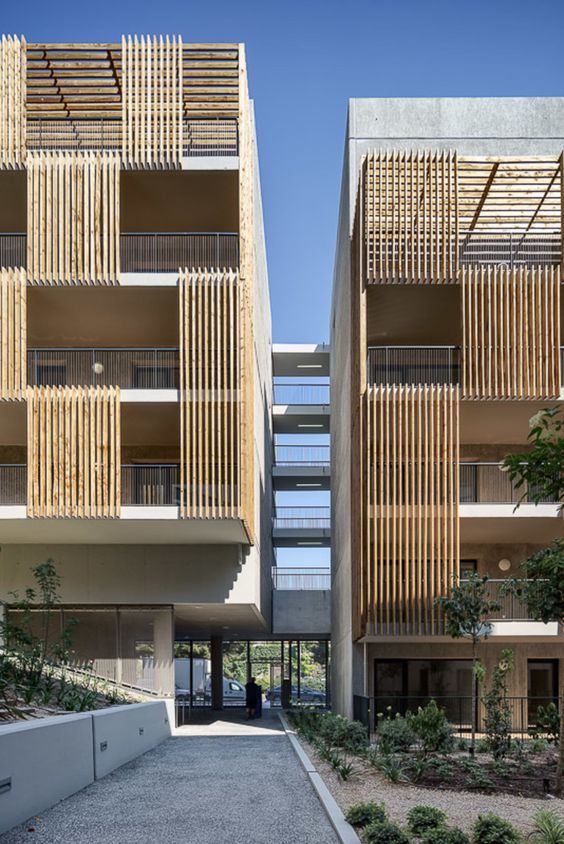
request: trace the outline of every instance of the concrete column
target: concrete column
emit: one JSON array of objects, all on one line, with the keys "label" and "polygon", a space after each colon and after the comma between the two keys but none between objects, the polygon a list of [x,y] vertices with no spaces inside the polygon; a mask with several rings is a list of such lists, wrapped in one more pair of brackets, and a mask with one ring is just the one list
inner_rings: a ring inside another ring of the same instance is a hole
[{"label": "concrete column", "polygon": [[174,637],[173,614],[172,608],[155,612],[153,629],[154,635],[155,685],[161,695],[174,696]]},{"label": "concrete column", "polygon": [[211,650],[211,701],[213,710],[223,710],[223,654],[222,647],[223,641],[221,636],[212,636],[210,640]]}]

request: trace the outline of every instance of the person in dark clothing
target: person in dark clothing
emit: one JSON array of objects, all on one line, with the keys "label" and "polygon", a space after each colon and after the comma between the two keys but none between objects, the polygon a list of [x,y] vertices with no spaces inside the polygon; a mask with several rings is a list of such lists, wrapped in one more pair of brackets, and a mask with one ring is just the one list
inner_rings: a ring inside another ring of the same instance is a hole
[{"label": "person in dark clothing", "polygon": [[253,718],[255,716],[259,700],[259,687],[256,683],[256,677],[251,677],[249,683],[248,681],[245,687],[246,693],[246,705],[247,715],[249,719]]}]

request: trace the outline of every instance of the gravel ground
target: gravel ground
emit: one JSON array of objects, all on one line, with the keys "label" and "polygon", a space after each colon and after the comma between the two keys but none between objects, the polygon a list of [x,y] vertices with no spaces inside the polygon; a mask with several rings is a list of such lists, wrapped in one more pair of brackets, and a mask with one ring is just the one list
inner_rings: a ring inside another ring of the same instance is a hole
[{"label": "gravel ground", "polygon": [[[0,836],[1,844],[18,844],[32,841],[44,844],[151,844],[241,844],[337,844],[337,839],[319,801],[278,721],[266,718],[256,724],[234,724],[186,727],[157,748],[65,800],[32,821]],[[36,829],[31,834],[27,830],[31,825]]]},{"label": "gravel ground", "polygon": [[533,816],[539,808],[554,810],[564,818],[564,799],[538,799],[520,798],[510,795],[493,795],[478,793],[422,788],[406,784],[392,784],[372,768],[359,762],[358,767],[362,769],[362,775],[346,782],[341,781],[329,764],[319,759],[312,746],[300,739],[303,746],[337,802],[344,812],[353,804],[367,801],[384,802],[391,818],[400,823],[404,823],[410,808],[422,804],[434,806],[446,811],[450,823],[469,831],[480,813],[494,812],[509,821],[524,833],[531,831],[533,827]]}]

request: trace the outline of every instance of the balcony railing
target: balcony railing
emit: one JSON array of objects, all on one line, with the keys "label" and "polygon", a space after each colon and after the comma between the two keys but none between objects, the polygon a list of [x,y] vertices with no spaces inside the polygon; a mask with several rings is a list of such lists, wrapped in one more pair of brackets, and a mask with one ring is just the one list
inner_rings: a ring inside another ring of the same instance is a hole
[{"label": "balcony railing", "polygon": [[[518,503],[523,493],[523,489],[515,490],[507,472],[501,470],[500,463],[479,462],[481,463],[460,463],[460,503]],[[547,499],[544,503],[557,503]]]},{"label": "balcony railing", "polygon": [[218,157],[238,155],[238,122],[236,118],[201,118],[199,119],[185,119],[183,129],[183,154],[188,157],[199,157],[206,156]]},{"label": "balcony railing", "polygon": [[379,346],[368,348],[367,365],[367,380],[369,384],[458,384],[460,376],[460,349],[455,346]]},{"label": "balcony railing", "polygon": [[55,119],[28,118],[26,129],[26,144],[28,150],[56,150],[69,151],[92,150],[121,150],[122,142],[122,121],[120,116],[116,118],[64,119]]},{"label": "balcony railing", "polygon": [[27,237],[25,233],[0,233],[0,267],[21,267],[25,268],[27,264]]},{"label": "balcony railing", "polygon": [[330,400],[330,387],[328,383],[318,383],[304,382],[300,383],[274,384],[274,401],[276,404],[289,405],[320,405],[329,404]]},{"label": "balcony railing", "polygon": [[28,383],[32,386],[118,386],[123,389],[179,389],[179,352],[177,348],[91,349],[67,349],[42,348],[28,350],[27,360],[28,368]]},{"label": "balcony railing", "polygon": [[180,468],[178,464],[150,464],[144,465],[137,464],[133,465],[121,465],[121,503],[125,506],[174,506],[179,504],[180,492]]},{"label": "balcony railing", "polygon": [[562,238],[560,232],[542,232],[473,231],[460,233],[459,252],[460,265],[504,265],[510,268],[522,266],[527,267],[539,265],[560,265],[562,249]]},{"label": "balcony railing", "polygon": [[526,621],[532,619],[525,602],[512,594],[506,593],[504,587],[508,583],[502,579],[492,579],[487,582],[486,586],[489,600],[498,604],[501,608],[491,614],[490,619],[493,621],[505,620],[518,621]]},{"label": "balcony railing", "polygon": [[328,466],[330,461],[330,445],[289,445],[275,444],[275,464],[278,466]]},{"label": "balcony railing", "polygon": [[122,233],[120,237],[121,272],[178,272],[179,268],[237,268],[239,263],[239,250],[238,235],[234,233],[218,233],[145,232],[141,233]]},{"label": "balcony railing", "polygon": [[273,567],[272,572],[273,584],[273,588],[279,590],[329,590],[331,587],[331,578],[330,569],[326,567],[315,568],[301,567],[303,568],[291,567]]},{"label": "balcony railing", "polygon": [[24,464],[0,464],[0,505],[25,505],[27,501],[27,466]]},{"label": "balcony railing", "polygon": [[307,506],[301,507],[279,506],[276,509],[273,524],[274,528],[287,529],[295,528],[300,529],[328,529],[330,526],[330,507],[322,507]]}]

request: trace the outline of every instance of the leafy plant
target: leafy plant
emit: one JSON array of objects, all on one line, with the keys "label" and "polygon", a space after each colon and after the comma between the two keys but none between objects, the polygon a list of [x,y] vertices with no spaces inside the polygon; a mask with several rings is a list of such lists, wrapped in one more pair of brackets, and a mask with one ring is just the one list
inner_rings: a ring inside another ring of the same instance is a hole
[{"label": "leafy plant", "polygon": [[431,753],[447,754],[454,748],[454,729],[447,719],[445,711],[437,706],[436,701],[432,700],[424,707],[419,707],[416,713],[409,713],[408,721],[411,728],[421,745],[422,752],[426,756]]},{"label": "leafy plant", "polygon": [[387,820],[387,813],[383,803],[377,804],[373,802],[355,804],[350,807],[345,816],[348,823],[356,827],[363,827],[375,822],[383,822]]},{"label": "leafy plant", "polygon": [[372,754],[369,760],[370,764],[392,783],[405,782],[409,781],[406,766],[400,763],[398,759],[391,755],[376,752]]},{"label": "leafy plant", "polygon": [[378,745],[382,753],[387,754],[409,750],[416,740],[415,734],[408,720],[398,713],[394,717],[382,716],[378,717],[377,730]]},{"label": "leafy plant", "polygon": [[528,839],[535,844],[564,844],[564,821],[555,812],[548,810],[539,810],[535,815],[534,820],[535,826],[532,834]]},{"label": "leafy plant", "polygon": [[432,767],[440,778],[444,780],[449,780],[453,778],[455,772],[455,768],[453,764],[445,759],[439,758],[430,758],[428,761],[430,767]]},{"label": "leafy plant", "polygon": [[406,833],[397,825],[389,821],[378,821],[370,824],[364,829],[364,836],[367,844],[410,844],[410,840]]},{"label": "leafy plant", "polygon": [[512,711],[508,699],[507,676],[514,668],[513,652],[507,648],[500,653],[500,658],[492,673],[490,688],[483,698],[485,713],[484,724],[488,746],[496,760],[504,758],[508,753],[511,742]]},{"label": "leafy plant", "polygon": [[520,840],[520,836],[512,825],[498,816],[492,813],[478,816],[473,828],[473,844],[519,844]]},{"label": "leafy plant", "polygon": [[407,814],[408,828],[415,836],[421,837],[429,830],[444,826],[447,820],[447,817],[445,812],[435,807],[423,805],[419,805],[412,808]]},{"label": "leafy plant", "polygon": [[542,735],[548,742],[557,744],[560,732],[560,715],[557,707],[553,702],[549,702],[546,707],[539,705],[536,712],[535,719],[535,725],[529,730],[534,739],[539,739]]},{"label": "leafy plant", "polygon": [[459,763],[460,767],[466,774],[466,785],[468,788],[481,789],[488,789],[492,787],[493,783],[491,779],[484,770],[480,764],[471,759],[462,759]]},{"label": "leafy plant", "polygon": [[463,830],[457,827],[438,827],[427,831],[421,840],[426,844],[470,844],[470,839]]}]

